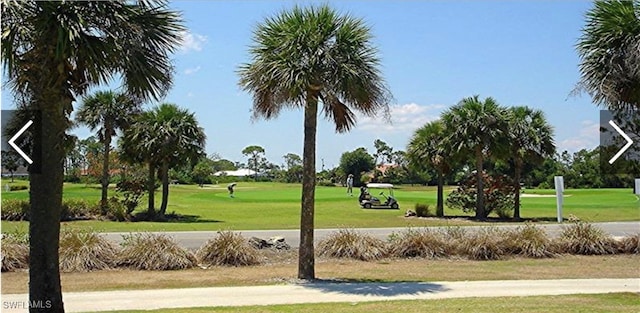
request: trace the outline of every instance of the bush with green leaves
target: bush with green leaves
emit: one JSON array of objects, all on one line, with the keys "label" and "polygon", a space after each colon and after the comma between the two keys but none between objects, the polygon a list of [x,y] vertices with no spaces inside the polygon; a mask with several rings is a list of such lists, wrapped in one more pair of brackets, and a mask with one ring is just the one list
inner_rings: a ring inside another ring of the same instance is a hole
[{"label": "bush with green leaves", "polygon": [[391,238],[389,242],[391,256],[402,257],[415,257],[434,258],[445,257],[451,254],[450,246],[444,236],[442,232],[425,229],[408,229]]},{"label": "bush with green leaves", "polygon": [[[63,199],[60,219],[63,221],[93,219],[99,216],[99,208],[98,204],[82,199]],[[9,199],[3,199],[2,202],[1,219],[3,220],[14,221],[29,220],[29,215],[30,205],[29,200]]]},{"label": "bush with green leaves", "polygon": [[[483,172],[482,179],[483,177],[485,212],[484,219],[491,213],[496,212],[502,218],[509,218],[514,207],[515,191],[511,178],[505,175],[489,175]],[[461,182],[457,189],[451,192],[447,198],[446,203],[449,207],[462,210],[467,213],[471,212],[475,212],[477,195],[476,188],[476,175],[469,175],[466,179]]]},{"label": "bush with green leaves", "polygon": [[247,240],[241,234],[230,231],[219,231],[216,237],[206,242],[196,253],[196,257],[201,265],[208,266],[246,266],[259,264],[259,255],[258,250],[251,246]]},{"label": "bush with green leaves", "polygon": [[118,266],[123,267],[140,270],[170,270],[187,269],[196,266],[196,259],[193,253],[179,246],[176,241],[167,235],[163,234],[142,233],[135,234],[124,236],[124,240],[121,244],[122,248],[117,257],[116,262]]},{"label": "bush with green leaves", "polygon": [[28,237],[14,234],[2,234],[0,245],[1,263],[1,271],[3,272],[20,270],[28,268],[29,264],[29,252]]},{"label": "bush with green leaves", "polygon": [[28,220],[30,205],[28,200],[8,199],[3,199],[0,212],[2,220],[15,221]]},{"label": "bush with green leaves", "polygon": [[125,216],[130,217],[139,204],[142,198],[147,191],[147,180],[146,173],[141,169],[137,167],[133,167],[129,172],[128,176],[124,177],[121,181],[116,184],[116,190],[123,198],[119,201],[126,207]]},{"label": "bush with green leaves", "polygon": [[64,272],[85,272],[110,269],[114,267],[116,258],[119,248],[116,244],[108,240],[102,236],[94,232],[85,230],[66,230],[61,232],[60,239],[59,256],[60,270]]},{"label": "bush with green leaves", "polygon": [[387,256],[388,252],[387,243],[369,234],[359,232],[352,229],[341,229],[330,234],[318,244],[318,251],[319,255],[323,256],[339,258],[348,258],[366,261],[377,260]]},{"label": "bush with green leaves", "polygon": [[10,185],[9,190],[12,191],[28,190],[30,188],[26,185]]},{"label": "bush with green leaves", "polygon": [[591,224],[581,221],[577,221],[568,226],[563,227],[560,237],[556,239],[555,244],[557,252],[564,253],[586,255],[594,255],[613,254],[617,252],[617,244],[614,239],[600,228]]},{"label": "bush with green leaves", "polygon": [[62,204],[61,221],[82,220],[88,219],[92,219],[99,215],[100,213],[99,205],[96,203],[90,202],[83,199],[65,199]]},{"label": "bush with green leaves", "polygon": [[534,258],[546,258],[555,256],[552,239],[551,240],[543,229],[532,224],[527,224],[524,226],[519,227],[514,230],[508,231],[504,234],[507,236],[506,242],[508,251],[513,254],[525,257]]}]

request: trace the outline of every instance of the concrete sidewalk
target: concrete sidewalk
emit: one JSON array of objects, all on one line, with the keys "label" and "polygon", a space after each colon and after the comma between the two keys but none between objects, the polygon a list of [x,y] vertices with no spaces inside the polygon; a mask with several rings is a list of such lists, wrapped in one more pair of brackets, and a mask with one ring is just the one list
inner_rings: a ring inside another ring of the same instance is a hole
[{"label": "concrete sidewalk", "polygon": [[[438,282],[368,283],[349,283],[319,282],[300,284],[260,286],[170,289],[148,290],[127,290],[92,292],[76,292],[64,293],[65,308],[67,312],[78,312],[120,310],[199,307],[234,306],[338,302],[357,302],[391,300],[419,300],[472,297],[487,297],[588,294],[619,292],[629,292],[640,293],[640,277],[629,279],[585,279],[539,280],[485,281]],[[28,294],[7,294],[2,296],[2,312],[27,312],[26,309],[9,309],[9,305],[27,304]]]}]

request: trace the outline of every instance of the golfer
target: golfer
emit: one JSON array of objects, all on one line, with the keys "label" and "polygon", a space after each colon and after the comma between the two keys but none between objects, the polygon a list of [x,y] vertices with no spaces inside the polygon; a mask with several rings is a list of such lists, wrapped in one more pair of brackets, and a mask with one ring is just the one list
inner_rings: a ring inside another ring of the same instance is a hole
[{"label": "golfer", "polygon": [[229,194],[231,198],[234,198],[234,188],[236,185],[236,183],[232,183],[228,185],[227,188],[229,192]]},{"label": "golfer", "polygon": [[350,194],[348,195],[353,196],[353,176],[354,178],[353,174],[349,174],[346,182],[347,186],[347,194]]}]

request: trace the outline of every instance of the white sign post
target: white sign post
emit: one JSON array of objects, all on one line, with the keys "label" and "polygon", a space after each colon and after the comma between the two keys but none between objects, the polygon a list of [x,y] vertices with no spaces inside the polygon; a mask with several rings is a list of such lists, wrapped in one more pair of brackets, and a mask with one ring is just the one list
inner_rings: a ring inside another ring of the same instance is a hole
[{"label": "white sign post", "polygon": [[560,224],[563,220],[562,214],[563,198],[563,193],[564,189],[563,176],[555,176],[554,179],[554,183],[556,192],[557,204],[557,220]]},{"label": "white sign post", "polygon": [[640,178],[636,178],[635,180],[635,184],[634,193],[639,196],[640,196]]}]

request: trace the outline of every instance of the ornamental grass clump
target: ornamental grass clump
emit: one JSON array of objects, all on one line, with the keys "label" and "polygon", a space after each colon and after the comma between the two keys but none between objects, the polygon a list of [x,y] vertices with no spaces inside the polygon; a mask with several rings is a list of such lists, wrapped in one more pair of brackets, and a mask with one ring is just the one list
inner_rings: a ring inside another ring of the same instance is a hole
[{"label": "ornamental grass clump", "polygon": [[170,270],[187,269],[196,266],[196,259],[193,253],[179,246],[177,242],[170,237],[163,234],[140,233],[132,235],[125,236],[122,248],[117,259],[117,266],[126,267],[139,270]]},{"label": "ornamental grass clump", "polygon": [[472,260],[496,260],[501,259],[508,254],[507,245],[505,241],[505,232],[494,228],[483,228],[467,235],[461,239],[458,248],[458,253]]},{"label": "ornamental grass clump", "polygon": [[21,238],[12,235],[2,234],[0,254],[1,254],[1,271],[4,272],[14,271],[28,268],[29,264],[29,246],[27,242]]},{"label": "ornamental grass clump", "polygon": [[564,227],[560,236],[556,241],[556,250],[560,253],[564,253],[586,255],[592,255],[615,254],[617,249],[617,245],[614,239],[606,233],[600,228],[585,222],[577,221],[571,225]]},{"label": "ornamental grass clump", "polygon": [[543,229],[531,224],[526,224],[526,225],[505,233],[507,237],[506,240],[507,248],[510,253],[524,257],[535,258],[547,258],[552,257],[555,255],[553,251],[553,244]]},{"label": "ornamental grass clump", "polygon": [[450,254],[449,244],[448,244],[443,236],[443,233],[426,229],[419,230],[413,229],[409,229],[396,235],[390,241],[390,255],[398,257],[413,257],[434,258],[445,257]]},{"label": "ornamental grass clump", "polygon": [[619,240],[617,244],[618,250],[618,252],[628,254],[640,254],[640,233],[638,233],[638,234],[626,236]]},{"label": "ornamental grass clump", "polygon": [[116,264],[115,261],[119,248],[116,244],[106,239],[102,236],[91,231],[66,230],[61,233],[60,237],[59,258],[60,270],[64,272],[86,272],[98,270],[105,270],[113,268]]},{"label": "ornamental grass clump", "polygon": [[215,238],[208,241],[197,251],[196,256],[200,264],[204,266],[246,266],[259,264],[259,254],[258,250],[249,244],[248,240],[238,233],[230,231],[219,231]]},{"label": "ornamental grass clump", "polygon": [[340,229],[339,231],[331,233],[328,237],[322,240],[318,245],[318,252],[320,256],[339,258],[347,258],[365,261],[377,260],[386,257],[388,254],[387,244],[383,241],[368,234],[358,232],[352,229]]}]

